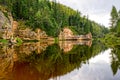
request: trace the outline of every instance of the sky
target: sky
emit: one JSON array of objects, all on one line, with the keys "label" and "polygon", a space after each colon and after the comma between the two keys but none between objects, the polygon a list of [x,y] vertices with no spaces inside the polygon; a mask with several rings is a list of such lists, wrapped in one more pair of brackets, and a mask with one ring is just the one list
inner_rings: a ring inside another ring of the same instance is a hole
[{"label": "sky", "polygon": [[62,4],[66,5],[76,10],[79,10],[82,14],[83,15],[88,15],[88,17],[89,19],[94,21],[107,27],[110,26],[110,13],[113,5],[118,9],[116,10],[120,10],[120,0],[58,0],[56,1]]}]

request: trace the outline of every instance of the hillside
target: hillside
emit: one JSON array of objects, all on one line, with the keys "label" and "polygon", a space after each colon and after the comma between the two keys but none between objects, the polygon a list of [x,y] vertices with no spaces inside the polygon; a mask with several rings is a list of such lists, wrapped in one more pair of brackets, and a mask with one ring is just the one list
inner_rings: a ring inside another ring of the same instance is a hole
[{"label": "hillside", "polygon": [[48,36],[57,37],[62,29],[67,26],[72,30],[74,34],[78,35],[82,34],[86,34],[90,32],[92,33],[93,37],[103,37],[105,33],[109,32],[108,31],[106,27],[101,25],[95,22],[88,19],[88,16],[81,16],[81,13],[72,9],[71,8],[61,4],[54,2],[52,2],[48,0],[1,0],[0,3],[0,4],[8,7],[8,8],[11,12],[13,16],[14,20],[20,21],[21,19],[25,24],[25,25],[30,27],[33,31],[34,30],[38,28],[43,29],[41,30],[45,31]]}]

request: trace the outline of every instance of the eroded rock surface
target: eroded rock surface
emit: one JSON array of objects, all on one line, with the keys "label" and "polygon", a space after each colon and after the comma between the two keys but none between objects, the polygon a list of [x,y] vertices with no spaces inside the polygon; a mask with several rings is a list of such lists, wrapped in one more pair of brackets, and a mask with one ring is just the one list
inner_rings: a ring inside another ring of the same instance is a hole
[{"label": "eroded rock surface", "polygon": [[13,34],[12,31],[12,27],[13,19],[11,15],[11,13],[2,11],[0,9],[0,38],[7,39],[9,39],[12,35]]}]

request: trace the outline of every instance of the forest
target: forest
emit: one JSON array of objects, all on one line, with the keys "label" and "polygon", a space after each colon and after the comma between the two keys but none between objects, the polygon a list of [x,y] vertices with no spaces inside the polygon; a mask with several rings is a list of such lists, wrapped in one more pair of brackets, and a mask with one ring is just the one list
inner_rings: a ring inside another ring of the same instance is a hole
[{"label": "forest", "polygon": [[[73,8],[68,7],[57,2],[56,1],[56,0],[51,1],[49,0],[0,0],[0,4],[6,7],[11,12],[14,19],[14,20],[18,21],[22,21],[21,20],[29,27],[33,30],[36,30],[34,29],[39,28],[43,30],[47,33],[48,36],[57,37],[60,32],[64,27],[68,27],[73,31],[75,35],[79,35],[84,34],[91,33],[94,38],[100,38],[106,36],[104,35],[110,31],[104,26],[93,21],[89,20],[89,17],[90,16],[81,14],[81,12],[77,10],[78,11],[71,9]],[[119,26],[119,23],[118,24]]]},{"label": "forest", "polygon": [[117,10],[115,6],[113,6],[111,10],[110,16],[111,14],[110,24],[109,33],[105,35],[105,37],[101,39],[103,42],[110,46],[115,46],[120,45],[120,10]]},{"label": "forest", "polygon": [[[61,4],[56,0],[0,0],[0,61],[1,61],[0,68],[0,79],[5,80],[23,79],[26,80],[39,80],[37,79],[51,80],[53,80],[49,78],[53,78],[57,80],[55,77],[59,76],[63,76],[68,74],[71,72],[81,69],[85,67],[85,71],[83,75],[90,71],[94,71],[95,69],[95,73],[91,73],[93,74],[87,76],[88,78],[92,75],[96,77],[96,73],[99,76],[99,73],[103,77],[107,76],[103,74],[113,73],[109,75],[108,74],[109,79],[105,79],[105,80],[109,80],[112,75],[112,79],[117,76],[115,74],[119,75],[120,73],[118,73],[120,69],[120,10],[117,10],[114,4],[111,8],[111,13],[109,13],[111,17],[110,20],[110,26],[105,26],[94,21],[90,20],[88,15],[84,15],[81,11],[75,10],[65,5]],[[25,39],[22,39],[20,34],[19,33],[20,29],[16,31],[17,35],[12,34],[9,39],[5,38],[1,38],[1,35],[3,35],[2,31],[7,35],[9,31],[9,27],[12,27],[13,27],[12,23],[10,26],[8,25],[13,22],[9,20],[10,16],[12,16],[11,20],[14,22],[14,21],[18,23],[19,28],[24,28],[29,31],[27,32],[23,31],[25,35],[25,38],[30,34],[30,38],[25,40]],[[64,32],[64,30],[66,27],[70,29],[71,33],[72,31],[75,36],[82,36],[90,34],[88,33],[92,34],[92,39],[88,39],[82,40],[81,39],[75,40],[60,40],[59,36],[62,31]],[[44,39],[37,35],[42,35],[41,34],[46,36],[53,39],[49,40],[45,38]],[[90,61],[92,59],[93,59],[93,64],[94,65],[92,68]],[[90,67],[90,69],[85,66],[84,65],[86,65]],[[12,79],[5,79],[7,78],[14,78]],[[109,52],[105,52],[109,50],[111,51]],[[95,66],[97,66],[97,69],[94,67]],[[99,77],[98,78],[93,78],[95,79],[99,79]],[[108,66],[103,66],[106,64]],[[79,79],[77,80],[81,79],[83,78],[77,78]],[[16,43],[13,41],[16,40]],[[107,60],[110,59],[110,62]],[[97,72],[97,71],[101,71],[102,72]],[[106,72],[110,70],[110,72]],[[1,76],[1,74],[5,74]],[[73,77],[72,75],[69,76]],[[97,57],[96,59],[94,58]],[[104,70],[105,67],[105,72]]]}]

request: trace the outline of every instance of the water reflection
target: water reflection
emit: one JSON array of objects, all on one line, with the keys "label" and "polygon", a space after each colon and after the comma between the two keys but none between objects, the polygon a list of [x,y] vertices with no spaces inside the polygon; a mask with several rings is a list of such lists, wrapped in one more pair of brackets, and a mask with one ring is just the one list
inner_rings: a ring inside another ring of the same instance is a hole
[{"label": "water reflection", "polygon": [[[77,41],[79,42],[71,41],[73,42],[70,41],[66,42],[59,42],[59,44],[55,44],[54,42],[47,42],[27,43],[22,44],[24,45],[18,46],[5,46],[1,45],[0,48],[0,73],[0,80],[49,80],[47,79],[56,80],[79,80],[80,77],[83,80],[98,80],[116,80],[119,78],[118,75],[120,75],[119,70],[119,55],[118,53],[119,49],[113,49],[111,54],[111,50],[107,50],[110,52],[103,52],[108,48],[99,42],[94,42],[91,46],[91,41],[83,41],[85,42]],[[112,71],[115,76],[117,75],[117,77],[116,77],[112,76]],[[103,78],[101,78],[98,76],[102,75]],[[103,76],[101,70],[104,73]],[[88,78],[88,79],[85,78],[89,77]],[[106,62],[104,61],[107,60]]]},{"label": "water reflection", "polygon": [[81,40],[77,40],[79,41],[59,41],[60,50],[61,48],[65,53],[71,51],[72,50],[74,45],[85,45],[91,47],[92,43],[92,40],[83,40],[85,41]]},{"label": "water reflection", "polygon": [[[111,56],[113,56],[109,53],[111,53],[111,49],[109,49],[101,53],[93,58],[89,59],[88,63],[89,62],[90,63],[84,64],[81,65],[83,66],[78,69],[76,69],[68,74],[67,74],[63,76],[55,77],[59,80],[59,79],[62,80],[81,80],[79,79],[84,80],[119,80],[120,78],[120,70],[117,71],[119,72],[115,73],[117,74],[113,76],[113,73],[111,69],[111,60],[112,62]],[[54,79],[49,79],[52,80]]]},{"label": "water reflection", "polygon": [[111,67],[114,75],[117,75],[115,74],[119,71],[120,67],[120,46],[118,45],[113,48],[111,54],[112,52],[112,60]]}]

